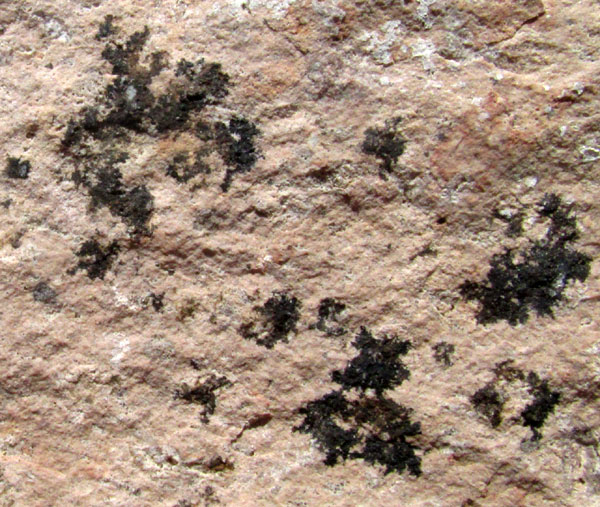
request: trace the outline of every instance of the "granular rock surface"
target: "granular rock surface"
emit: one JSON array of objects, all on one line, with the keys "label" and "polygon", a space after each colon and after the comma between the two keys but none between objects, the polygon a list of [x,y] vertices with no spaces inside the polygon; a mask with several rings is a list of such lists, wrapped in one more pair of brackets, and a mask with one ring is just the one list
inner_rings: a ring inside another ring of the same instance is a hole
[{"label": "granular rock surface", "polygon": [[197,0],[3,0],[0,13],[0,505],[173,506],[234,505],[579,506],[600,504],[600,264],[600,4],[595,0]]}]

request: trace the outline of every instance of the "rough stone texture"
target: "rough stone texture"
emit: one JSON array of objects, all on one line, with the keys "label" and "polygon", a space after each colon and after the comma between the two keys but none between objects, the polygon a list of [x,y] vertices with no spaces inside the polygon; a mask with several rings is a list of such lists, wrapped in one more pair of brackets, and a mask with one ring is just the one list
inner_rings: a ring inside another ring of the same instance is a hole
[{"label": "rough stone texture", "polygon": [[[600,503],[599,412],[600,364],[600,266],[595,260],[600,249],[600,3],[596,0],[347,0],[153,0],[5,0],[0,3],[0,267],[2,331],[0,335],[0,505],[8,505],[449,505],[594,505]],[[487,300],[518,306],[513,320],[481,311]],[[494,263],[512,274],[497,284],[490,271]],[[512,267],[499,257],[511,248]]]}]

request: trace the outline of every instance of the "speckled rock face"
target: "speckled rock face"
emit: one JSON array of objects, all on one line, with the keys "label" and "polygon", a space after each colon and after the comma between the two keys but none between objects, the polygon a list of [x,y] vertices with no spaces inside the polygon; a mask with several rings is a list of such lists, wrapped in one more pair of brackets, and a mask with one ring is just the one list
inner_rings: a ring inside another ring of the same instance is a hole
[{"label": "speckled rock face", "polygon": [[115,505],[184,507],[210,505],[582,506],[600,504],[600,264],[600,6],[596,0],[352,0],[154,0],[4,0],[0,14],[0,506]]}]

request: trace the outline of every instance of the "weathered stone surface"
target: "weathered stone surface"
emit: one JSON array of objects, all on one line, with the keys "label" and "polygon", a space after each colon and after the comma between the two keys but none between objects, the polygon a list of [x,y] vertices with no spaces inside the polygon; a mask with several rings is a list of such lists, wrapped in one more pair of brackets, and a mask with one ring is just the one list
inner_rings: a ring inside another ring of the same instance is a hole
[{"label": "weathered stone surface", "polygon": [[600,177],[600,11],[597,0],[421,1],[367,0],[258,0],[184,1],[6,0],[0,6],[0,267],[2,331],[0,335],[0,500],[2,505],[495,505],[594,505],[600,502],[599,414]]}]

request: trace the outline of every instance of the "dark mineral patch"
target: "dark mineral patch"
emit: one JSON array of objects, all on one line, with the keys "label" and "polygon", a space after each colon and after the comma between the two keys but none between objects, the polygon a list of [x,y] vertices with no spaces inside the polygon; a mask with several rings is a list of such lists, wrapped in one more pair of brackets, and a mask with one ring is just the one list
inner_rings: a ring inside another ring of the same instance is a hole
[{"label": "dark mineral patch", "polygon": [[113,24],[114,19],[115,19],[113,15],[106,15],[103,21],[99,26],[98,31],[95,38],[99,40],[106,38],[116,33],[117,29]]},{"label": "dark mineral patch", "polygon": [[530,392],[534,398],[532,402],[525,407],[521,414],[523,425],[530,428],[533,433],[532,440],[540,440],[542,436],[540,430],[549,415],[553,413],[555,406],[560,402],[560,392],[551,390],[546,380],[540,380],[538,376],[533,372],[529,374],[527,381],[530,385]]},{"label": "dark mineral patch", "polygon": [[486,417],[492,426],[493,427],[497,427],[501,424],[502,420],[501,414],[504,402],[499,392],[495,388],[493,384],[488,384],[473,394],[471,400],[476,410]]},{"label": "dark mineral patch", "polygon": [[54,303],[56,299],[57,295],[55,291],[47,283],[43,282],[39,282],[32,290],[33,299],[38,302],[49,304]]},{"label": "dark mineral patch", "polygon": [[343,371],[334,371],[331,378],[346,389],[356,388],[362,390],[373,389],[377,394],[381,394],[384,390],[389,389],[401,384],[404,380],[408,379],[410,374],[408,370],[399,359],[399,355],[404,355],[410,350],[410,341],[399,341],[395,336],[390,337],[384,336],[380,339],[375,339],[367,329],[362,327],[353,344],[359,351],[359,355],[352,359]]},{"label": "dark mineral patch", "polygon": [[521,236],[523,232],[523,223],[525,216],[523,213],[516,213],[509,216],[496,211],[494,214],[495,217],[507,223],[506,235],[509,237],[514,237]]},{"label": "dark mineral patch", "polygon": [[[343,371],[332,372],[332,379],[343,387],[309,403],[298,410],[305,420],[293,430],[313,435],[319,447],[326,455],[324,462],[329,467],[347,459],[361,459],[368,463],[385,466],[385,473],[408,471],[417,477],[421,472],[421,461],[415,452],[417,448],[409,439],[421,433],[420,424],[410,421],[411,411],[393,401],[382,396],[382,392],[399,384],[410,375],[404,365],[398,361],[398,355],[406,353],[409,347],[408,343],[385,337],[376,341],[366,329],[362,328],[354,343],[360,352]],[[348,396],[348,391],[358,387],[358,396]]]},{"label": "dark mineral patch", "polygon": [[536,441],[542,439],[542,434],[540,430],[548,417],[554,410],[560,399],[560,393],[551,389],[547,380],[541,379],[534,371],[527,374],[513,365],[511,359],[495,365],[494,371],[496,379],[477,391],[470,399],[478,412],[485,416],[493,427],[498,427],[502,421],[501,413],[508,397],[498,391],[497,386],[500,382],[509,384],[518,383],[528,387],[528,392],[533,398],[520,413],[521,424],[534,432],[531,440]]},{"label": "dark mineral patch", "polygon": [[254,138],[260,133],[255,125],[246,119],[241,117],[232,117],[227,126],[223,123],[218,123],[215,125],[216,131],[216,141],[223,159],[228,166],[223,183],[221,185],[222,190],[226,192],[230,187],[232,179],[235,174],[248,172],[256,163],[258,156],[257,150],[254,143]]},{"label": "dark mineral patch", "polygon": [[439,342],[432,347],[434,351],[434,358],[438,363],[442,363],[446,367],[452,366],[452,356],[455,351],[455,345],[443,341]]},{"label": "dark mineral patch", "polygon": [[346,333],[346,330],[338,324],[339,318],[341,314],[346,308],[345,304],[338,302],[332,298],[325,298],[320,301],[318,312],[318,320],[314,327],[330,336],[340,336]]},{"label": "dark mineral patch", "polygon": [[[340,459],[344,460],[348,458],[352,447],[356,446],[360,442],[357,428],[344,428],[340,427],[341,422],[349,419],[351,415],[350,405],[341,391],[334,391],[317,400],[309,402],[306,406],[299,409],[299,413],[304,416],[304,422],[293,430],[309,433],[316,439],[320,447],[326,454],[325,464],[333,467]],[[339,424],[335,422],[339,418]]]},{"label": "dark mineral patch", "polygon": [[89,278],[94,279],[98,278],[103,279],[119,251],[119,247],[117,243],[113,242],[105,246],[101,245],[97,240],[88,240],[82,244],[76,254],[80,259],[75,270],[81,269],[85,269]]},{"label": "dark mineral patch", "polygon": [[115,40],[118,29],[114,24],[114,17],[109,15],[100,26],[97,36],[97,40],[107,40],[102,56],[110,65],[114,77],[95,103],[82,108],[78,116],[68,122],[62,142],[62,152],[71,158],[77,168],[73,177],[90,191],[94,206],[107,206],[113,214],[120,217],[136,233],[150,234],[148,223],[153,212],[153,199],[148,188],[143,184],[131,188],[122,184],[122,175],[115,166],[122,161],[115,154],[128,154],[130,148],[134,148],[135,136],[159,140],[167,136],[183,132],[197,138],[191,141],[194,162],[186,161],[187,155],[175,155],[167,169],[167,174],[184,184],[198,174],[208,174],[210,169],[203,160],[206,155],[219,154],[226,166],[223,185],[224,192],[228,189],[235,174],[249,171],[257,161],[258,152],[253,142],[259,131],[251,121],[231,113],[228,124],[207,120],[206,107],[220,104],[229,93],[230,77],[224,72],[220,63],[198,60],[194,63],[182,59],[164,80],[165,84],[162,89],[157,89],[154,78],[169,68],[168,55],[162,51],[145,54],[151,31],[146,27],[124,40]]},{"label": "dark mineral patch", "polygon": [[203,162],[201,153],[197,153],[195,161],[191,162],[190,161],[187,153],[178,153],[167,167],[166,174],[180,183],[186,183],[199,174],[207,174],[211,172],[210,168]]},{"label": "dark mineral patch", "polygon": [[104,206],[108,208],[112,214],[119,217],[137,233],[150,233],[147,225],[154,208],[154,199],[144,184],[127,189],[122,182],[122,172],[112,164],[123,162],[124,158],[116,160],[112,159],[104,165],[93,167],[87,167],[84,172],[74,171],[73,180],[87,188],[94,208]]},{"label": "dark mineral patch", "polygon": [[181,387],[175,391],[175,399],[180,399],[190,403],[194,403],[203,405],[203,410],[201,414],[201,418],[204,423],[207,423],[210,415],[214,413],[216,406],[216,398],[215,391],[222,387],[230,385],[230,381],[225,377],[212,375],[202,382],[193,387],[189,387],[187,384],[183,383]]},{"label": "dark mineral patch", "polygon": [[591,257],[572,248],[568,244],[578,237],[575,217],[571,215],[571,206],[564,205],[560,198],[554,194],[549,194],[540,204],[540,217],[550,218],[550,225],[544,238],[531,242],[529,248],[518,252],[507,250],[492,257],[490,270],[484,282],[467,281],[460,286],[461,294],[468,300],[476,300],[481,304],[476,318],[480,324],[489,324],[505,319],[512,325],[527,322],[531,309],[541,316],[554,316],[553,309],[563,298],[563,292],[569,282],[573,280],[586,281],[590,271]]},{"label": "dark mineral patch", "polygon": [[14,157],[8,157],[6,166],[5,170],[5,174],[8,178],[15,179],[27,179],[29,175],[31,169],[31,165],[29,161]]},{"label": "dark mineral patch", "polygon": [[391,172],[399,157],[404,153],[405,147],[407,141],[398,130],[401,118],[395,118],[386,121],[384,128],[368,128],[365,132],[365,137],[362,146],[362,151],[367,154],[372,155],[380,159],[382,169],[387,172]]},{"label": "dark mineral patch", "polygon": [[300,317],[299,312],[301,305],[300,301],[295,297],[282,292],[275,292],[271,298],[269,298],[263,307],[258,308],[258,312],[263,316],[264,321],[261,326],[251,322],[243,324],[240,330],[242,336],[268,348],[272,348],[278,341],[287,342],[289,333],[296,330],[296,325]]}]

